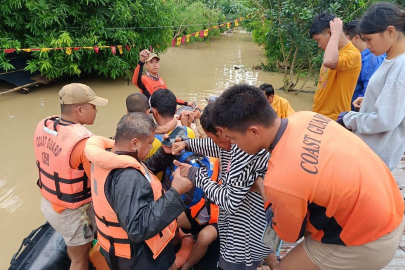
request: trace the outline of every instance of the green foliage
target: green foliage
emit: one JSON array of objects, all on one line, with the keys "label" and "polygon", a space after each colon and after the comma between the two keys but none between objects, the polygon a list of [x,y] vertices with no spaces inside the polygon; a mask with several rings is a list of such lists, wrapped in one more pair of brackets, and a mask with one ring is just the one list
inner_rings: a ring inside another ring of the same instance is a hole
[{"label": "green foliage", "polygon": [[[225,20],[225,16],[221,12],[220,10],[212,9],[200,1],[190,1],[184,0],[175,2],[173,9],[175,16],[173,16],[174,36],[175,38],[190,34],[193,34],[200,31],[201,29],[205,29],[210,28]],[[208,36],[203,38],[192,36],[191,35],[190,42],[200,41],[204,40],[208,41],[210,37],[215,36],[219,36],[220,32],[220,29],[213,29],[209,31]]]},{"label": "green foliage", "polygon": [[322,61],[322,54],[318,48],[316,42],[309,38],[309,31],[314,15],[320,12],[325,11],[335,13],[345,21],[348,21],[361,16],[365,9],[372,4],[375,0],[309,0],[305,1],[297,0],[249,0],[246,6],[249,8],[253,19],[246,20],[245,25],[246,29],[252,32],[254,40],[258,45],[264,45],[268,62],[268,69],[275,71],[280,71],[284,73],[284,90],[288,91],[295,88],[304,73],[306,79],[300,88],[301,90],[309,78],[317,74]]},{"label": "green foliage", "polygon": [[[126,70],[135,66],[139,56],[139,50],[153,46],[156,52],[162,52],[167,48],[172,37],[172,29],[166,27],[153,29],[148,27],[163,26],[170,26],[173,22],[171,3],[164,0],[144,0],[140,1],[120,0],[115,1],[105,0],[5,0],[0,3],[0,48],[28,48],[85,47],[136,44],[128,52],[124,46],[123,54],[120,54],[117,47],[117,54],[113,55],[109,48],[103,49],[97,54],[92,50],[72,50],[71,55],[66,54],[64,50],[31,52],[33,58],[28,63],[26,70],[33,72],[38,71],[50,78],[56,78],[66,74],[72,75],[84,72],[97,72],[113,78],[125,75]],[[5,57],[5,53],[0,51],[0,66],[7,71],[14,68]],[[121,28],[134,28],[132,29],[119,29]]]}]

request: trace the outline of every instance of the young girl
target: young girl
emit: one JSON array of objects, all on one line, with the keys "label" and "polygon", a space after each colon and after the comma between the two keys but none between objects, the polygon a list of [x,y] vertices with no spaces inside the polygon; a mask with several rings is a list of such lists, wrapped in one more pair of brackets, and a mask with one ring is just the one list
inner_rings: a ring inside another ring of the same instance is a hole
[{"label": "young girl", "polygon": [[359,29],[362,39],[367,42],[367,46],[374,55],[378,56],[385,53],[388,55],[379,68],[370,79],[364,98],[359,98],[353,102],[354,105],[360,107],[360,112],[349,112],[344,115],[343,119],[343,123],[345,127],[351,130],[358,136],[364,140],[385,163],[391,171],[397,166],[405,150],[405,38],[404,34],[405,28],[405,12],[393,4],[389,3],[377,3],[369,8],[367,12],[363,15],[359,24]]}]

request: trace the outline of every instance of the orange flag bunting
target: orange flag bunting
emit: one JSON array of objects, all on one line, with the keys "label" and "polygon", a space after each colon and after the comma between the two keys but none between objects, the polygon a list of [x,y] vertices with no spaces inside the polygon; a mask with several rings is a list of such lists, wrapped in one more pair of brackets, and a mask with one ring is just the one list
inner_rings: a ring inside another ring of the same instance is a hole
[{"label": "orange flag bunting", "polygon": [[74,47],[74,51],[80,50],[82,47]]},{"label": "orange flag bunting", "polygon": [[123,54],[123,50],[122,45],[118,45],[117,47],[118,47],[120,54]]},{"label": "orange flag bunting", "polygon": [[198,32],[197,32],[193,35],[196,37],[197,37],[201,34]]},{"label": "orange flag bunting", "polygon": [[94,50],[98,55],[99,51],[99,47],[95,46],[94,49]]},{"label": "orange flag bunting", "polygon": [[190,36],[192,35],[187,35],[186,37],[186,41],[189,42],[190,42]]},{"label": "orange flag bunting", "polygon": [[235,26],[238,26],[238,20],[233,21],[235,22]]},{"label": "orange flag bunting", "polygon": [[227,25],[228,30],[231,26],[231,22],[228,22]]},{"label": "orange flag bunting", "polygon": [[207,29],[204,30],[204,35],[205,37],[209,35],[208,34],[209,30]]},{"label": "orange flag bunting", "polygon": [[27,52],[31,52],[31,49],[22,49],[22,51]]},{"label": "orange flag bunting", "polygon": [[186,36],[183,36],[181,39],[181,43],[184,44],[186,39]]},{"label": "orange flag bunting", "polygon": [[71,55],[72,51],[71,48],[66,48],[66,52],[65,50],[66,54]]},{"label": "orange flag bunting", "polygon": [[180,45],[181,43],[181,37],[177,38],[177,45]]},{"label": "orange flag bunting", "polygon": [[112,54],[114,54],[115,56],[116,52],[116,47],[114,46],[110,46]]},{"label": "orange flag bunting", "polygon": [[43,48],[42,47],[41,52],[44,52],[52,50],[52,48]]}]

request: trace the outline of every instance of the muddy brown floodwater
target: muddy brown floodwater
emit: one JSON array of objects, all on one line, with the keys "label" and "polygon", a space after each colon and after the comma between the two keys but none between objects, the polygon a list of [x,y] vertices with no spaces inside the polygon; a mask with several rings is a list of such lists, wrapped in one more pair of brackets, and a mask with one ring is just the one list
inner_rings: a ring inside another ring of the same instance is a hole
[{"label": "muddy brown floodwater", "polygon": [[[27,236],[32,230],[42,224],[45,220],[40,210],[40,202],[41,196],[36,183],[38,174],[35,163],[33,147],[33,132],[38,122],[47,116],[59,113],[58,92],[63,85],[74,81],[88,84],[98,95],[110,99],[107,107],[99,108],[95,124],[89,127],[95,134],[109,136],[113,134],[118,121],[126,111],[125,100],[128,94],[140,91],[133,85],[127,85],[127,80],[120,78],[115,80],[106,78],[102,76],[83,76],[79,78],[51,83],[47,85],[33,88],[29,94],[11,93],[0,97],[0,140],[2,144],[0,155],[0,237],[1,241],[0,250],[0,269],[8,268],[11,257],[17,250],[23,238]],[[204,106],[206,103],[204,98],[216,94],[221,94],[226,87],[238,83],[245,83],[259,85],[264,82],[273,84],[277,88],[282,87],[282,76],[279,74],[250,69],[264,61],[263,50],[252,41],[252,36],[242,31],[230,34],[222,34],[220,38],[212,39],[210,44],[203,43],[184,45],[174,48],[170,48],[161,58],[161,68],[160,73],[169,88],[179,97],[188,101],[194,101]],[[295,110],[310,110],[313,100],[313,95],[300,93],[299,95],[278,93],[288,99]],[[0,89],[11,88],[8,84],[0,82]],[[305,90],[314,90],[313,84],[311,80]],[[235,69],[234,65],[242,65],[246,68]]]}]

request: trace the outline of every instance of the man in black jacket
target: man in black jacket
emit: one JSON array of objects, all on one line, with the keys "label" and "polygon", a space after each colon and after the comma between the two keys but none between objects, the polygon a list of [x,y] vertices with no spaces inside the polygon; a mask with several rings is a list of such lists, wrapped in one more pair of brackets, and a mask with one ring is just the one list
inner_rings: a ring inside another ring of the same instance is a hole
[{"label": "man in black jacket", "polygon": [[[101,194],[100,190],[104,191],[105,197],[109,205],[115,213],[120,227],[125,231],[130,241],[131,258],[127,259],[119,256],[114,256],[112,261],[108,250],[100,248],[110,267],[120,269],[154,269],[158,270],[177,269],[174,264],[175,258],[175,253],[172,243],[167,244],[159,255],[153,260],[153,253],[145,241],[150,239],[159,234],[181,214],[187,208],[179,196],[192,188],[192,184],[188,179],[181,177],[179,171],[176,172],[171,188],[155,201],[156,189],[152,187],[151,181],[149,173],[143,173],[138,169],[129,167],[114,169],[109,172],[104,183],[98,179],[91,185],[97,185],[96,190]],[[146,170],[145,166],[153,173],[161,171],[173,162],[174,156],[172,157],[170,148],[160,148],[152,157],[141,163],[149,151],[154,140],[156,125],[151,117],[142,113],[130,113],[122,118],[117,126],[115,144],[110,153],[106,154],[107,144],[114,144],[111,140],[102,139],[107,143],[103,147],[97,145],[96,141],[101,139],[96,137],[86,146],[86,155],[94,164],[95,170],[93,174],[97,175],[97,167],[109,165],[114,158],[114,154],[119,155],[125,155],[131,157],[134,162]],[[95,212],[109,213],[102,209],[103,203],[96,204],[99,199],[95,198]],[[103,220],[97,219],[98,225],[102,225]],[[115,250],[118,250],[116,245]]]}]

